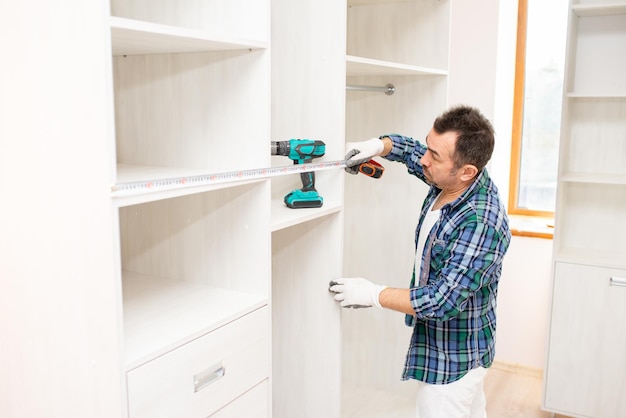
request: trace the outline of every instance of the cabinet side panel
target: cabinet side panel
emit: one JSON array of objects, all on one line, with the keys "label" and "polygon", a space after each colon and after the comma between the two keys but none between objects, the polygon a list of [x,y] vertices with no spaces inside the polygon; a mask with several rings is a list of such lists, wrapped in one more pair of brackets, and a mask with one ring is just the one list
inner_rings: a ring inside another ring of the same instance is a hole
[{"label": "cabinet side panel", "polygon": [[273,353],[273,416],[277,418],[289,418],[293,417],[312,418],[322,417],[339,418],[339,401],[341,392],[340,377],[340,310],[328,290],[328,283],[340,274],[341,262],[341,215],[332,215],[324,218],[278,231],[273,233],[272,281]]},{"label": "cabinet side panel", "polygon": [[[341,390],[340,379],[340,312],[328,291],[328,282],[341,273],[341,254],[343,219],[339,212],[300,224],[272,233],[272,261],[273,371],[272,376],[273,418],[339,418]],[[272,5],[272,141],[299,138],[317,139],[326,142],[326,155],[316,162],[340,160],[344,157],[345,101],[345,68],[346,2],[333,0],[273,0]],[[339,206],[343,197],[343,170],[335,169],[316,173],[316,187],[321,195]],[[272,178],[272,198],[282,201],[284,190],[302,187],[297,177]],[[289,165],[290,161],[284,158],[276,164]]]},{"label": "cabinet side panel", "polygon": [[114,221],[109,192],[112,181],[112,104],[108,9],[107,3],[69,0],[61,6],[55,2],[3,2],[0,17],[3,37],[2,48],[7,58],[0,79],[0,187],[2,194],[0,225],[0,283],[0,416],[9,418],[28,417],[98,418],[125,416],[118,321],[120,310],[120,290],[116,266]]}]

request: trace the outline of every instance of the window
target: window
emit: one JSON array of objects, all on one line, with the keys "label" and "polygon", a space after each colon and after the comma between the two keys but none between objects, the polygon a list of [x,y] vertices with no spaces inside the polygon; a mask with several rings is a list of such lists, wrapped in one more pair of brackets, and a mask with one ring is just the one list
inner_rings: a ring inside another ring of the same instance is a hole
[{"label": "window", "polygon": [[510,184],[508,212],[513,215],[553,217],[556,196],[556,185],[563,85],[563,73],[566,47],[565,43],[568,11],[568,0],[519,0],[518,26],[516,60]]}]

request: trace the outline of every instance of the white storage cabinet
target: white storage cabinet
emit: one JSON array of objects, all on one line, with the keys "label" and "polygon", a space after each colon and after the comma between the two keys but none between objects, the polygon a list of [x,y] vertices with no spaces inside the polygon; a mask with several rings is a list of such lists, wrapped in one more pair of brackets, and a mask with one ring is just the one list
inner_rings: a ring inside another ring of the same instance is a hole
[{"label": "white storage cabinet", "polygon": [[566,63],[554,246],[554,279],[548,352],[544,384],[544,409],[565,415],[581,417],[614,417],[626,415],[626,402],[622,394],[626,388],[623,372],[626,368],[626,332],[622,322],[626,315],[626,250],[624,212],[626,201],[626,80],[623,75],[626,71],[626,4],[622,1],[580,1],[571,1],[569,15],[568,46]]}]

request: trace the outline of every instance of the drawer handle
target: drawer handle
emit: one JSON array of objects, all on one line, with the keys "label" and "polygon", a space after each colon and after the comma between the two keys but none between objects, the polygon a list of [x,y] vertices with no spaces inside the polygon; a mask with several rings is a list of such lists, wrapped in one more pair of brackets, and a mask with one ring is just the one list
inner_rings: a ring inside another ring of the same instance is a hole
[{"label": "drawer handle", "polygon": [[610,285],[615,286],[617,286],[626,287],[626,278],[615,277],[611,277],[610,280]]},{"label": "drawer handle", "polygon": [[202,372],[194,376],[194,391],[195,393],[199,391],[218,380],[225,375],[225,369],[221,361]]}]

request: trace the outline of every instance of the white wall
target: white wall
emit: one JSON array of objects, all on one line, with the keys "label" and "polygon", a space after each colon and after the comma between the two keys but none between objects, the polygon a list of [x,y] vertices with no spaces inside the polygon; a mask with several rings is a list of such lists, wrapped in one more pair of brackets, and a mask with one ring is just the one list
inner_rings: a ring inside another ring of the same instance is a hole
[{"label": "white wall", "polygon": [[549,303],[551,289],[550,284],[552,248],[552,240],[523,237],[514,237],[504,262],[503,273],[499,287],[497,317],[496,361],[539,369],[543,369],[544,363],[548,323]]},{"label": "white wall", "polygon": [[[517,1],[495,0],[475,0],[471,2],[460,0],[452,0],[454,4],[451,20],[452,34],[450,51],[449,104],[464,103],[476,106],[493,122],[496,132],[496,146],[489,169],[506,203],[508,197],[511,132],[517,21]],[[505,259],[498,299],[498,319],[496,361],[542,369],[544,365],[550,287],[552,240],[514,236],[508,253]]]}]

